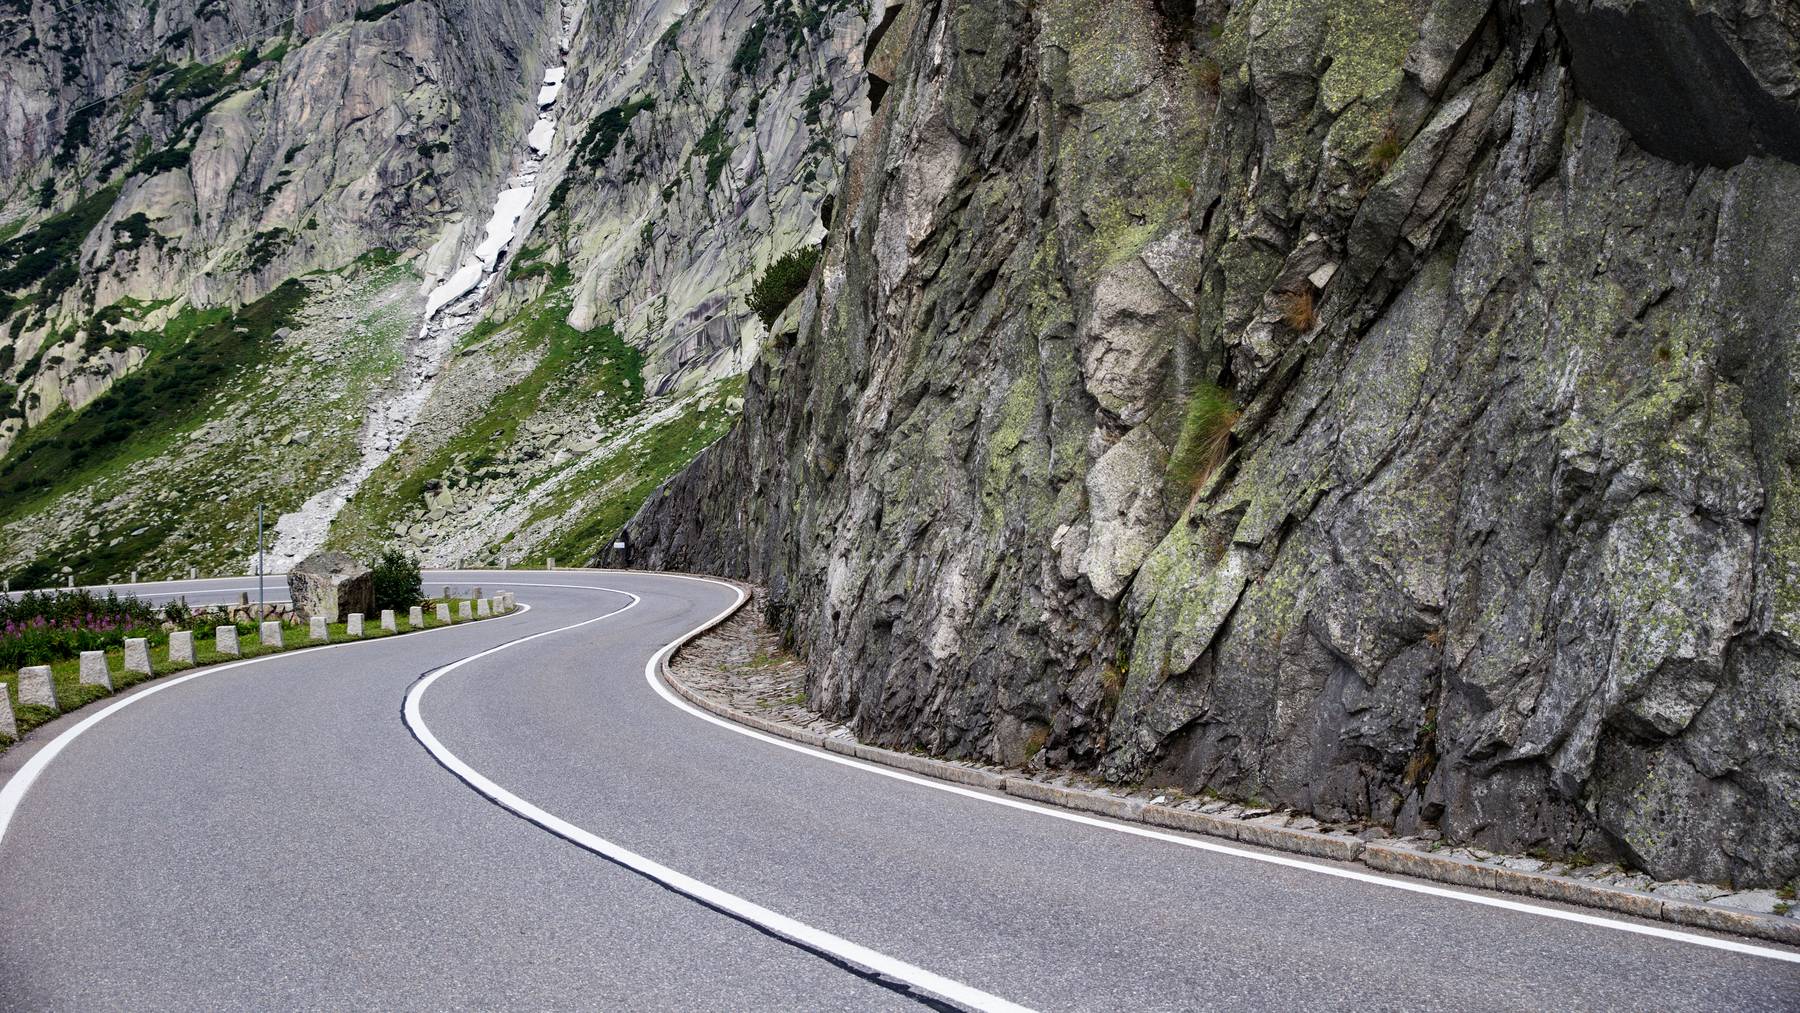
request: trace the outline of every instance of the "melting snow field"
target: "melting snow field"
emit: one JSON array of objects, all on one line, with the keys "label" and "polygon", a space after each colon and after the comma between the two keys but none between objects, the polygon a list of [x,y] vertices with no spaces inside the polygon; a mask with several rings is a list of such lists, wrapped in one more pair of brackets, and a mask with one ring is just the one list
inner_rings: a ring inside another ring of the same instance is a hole
[{"label": "melting snow field", "polygon": [[[310,497],[299,509],[278,518],[268,562],[270,572],[281,573],[323,546],[333,521],[359,487],[409,435],[428,400],[443,359],[460,336],[479,318],[482,299],[516,237],[518,223],[536,195],[535,180],[555,136],[554,109],[567,68],[559,66],[546,70],[537,98],[539,115],[528,135],[520,169],[498,193],[482,239],[464,262],[428,294],[423,324],[397,377],[398,389],[389,399],[373,407],[359,435],[359,462],[336,483]],[[566,54],[574,22],[573,5],[564,3],[561,51]]]}]

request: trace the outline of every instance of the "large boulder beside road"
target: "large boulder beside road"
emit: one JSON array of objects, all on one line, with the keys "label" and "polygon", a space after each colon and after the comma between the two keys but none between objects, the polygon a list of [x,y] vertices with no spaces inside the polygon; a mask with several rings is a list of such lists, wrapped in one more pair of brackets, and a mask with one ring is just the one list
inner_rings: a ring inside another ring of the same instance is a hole
[{"label": "large boulder beside road", "polygon": [[293,567],[288,576],[288,585],[297,617],[303,622],[317,616],[335,624],[343,615],[355,612],[367,614],[373,610],[373,581],[371,569],[344,553],[327,551],[313,554]]}]

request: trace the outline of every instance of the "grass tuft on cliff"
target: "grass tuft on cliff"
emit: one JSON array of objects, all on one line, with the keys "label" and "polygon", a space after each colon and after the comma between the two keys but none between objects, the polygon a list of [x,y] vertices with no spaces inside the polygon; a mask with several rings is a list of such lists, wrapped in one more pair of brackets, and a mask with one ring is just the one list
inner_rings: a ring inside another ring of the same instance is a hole
[{"label": "grass tuft on cliff", "polygon": [[1230,392],[1215,384],[1207,383],[1199,386],[1190,398],[1181,432],[1170,462],[1170,475],[1181,487],[1196,491],[1221,468],[1229,449],[1232,431],[1242,417],[1242,411]]}]

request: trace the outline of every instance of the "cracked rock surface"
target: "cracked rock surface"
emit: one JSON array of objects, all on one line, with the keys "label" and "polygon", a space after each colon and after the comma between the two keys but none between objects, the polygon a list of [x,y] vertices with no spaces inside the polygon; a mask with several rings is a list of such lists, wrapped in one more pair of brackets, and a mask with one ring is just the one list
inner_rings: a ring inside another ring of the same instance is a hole
[{"label": "cracked rock surface", "polygon": [[871,742],[1011,765],[1027,755],[1114,781],[1220,793],[1495,851],[1622,858],[1654,875],[1770,889],[1800,876],[1800,449],[1793,413],[1800,240],[1785,210],[1800,204],[1795,134],[1800,23],[1785,4],[1495,0],[982,3],[908,2],[870,57],[893,76],[850,164],[819,275],[751,373],[743,424],[655,497],[629,527],[638,563],[730,573],[769,587],[768,616],[806,659],[808,700]]}]

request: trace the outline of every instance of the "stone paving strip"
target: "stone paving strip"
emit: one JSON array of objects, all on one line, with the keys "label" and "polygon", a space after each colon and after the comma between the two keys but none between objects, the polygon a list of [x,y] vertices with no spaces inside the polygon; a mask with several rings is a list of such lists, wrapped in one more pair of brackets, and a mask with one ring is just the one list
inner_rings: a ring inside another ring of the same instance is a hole
[{"label": "stone paving strip", "polygon": [[711,713],[763,732],[835,753],[921,775],[1100,816],[1331,861],[1360,864],[1374,870],[1447,884],[1605,910],[1641,918],[1800,946],[1800,907],[1789,890],[1735,890],[1704,883],[1657,880],[1610,863],[1569,863],[1526,856],[1498,854],[1424,837],[1394,838],[1381,827],[1322,823],[1305,814],[1214,798],[1189,797],[1170,789],[1126,790],[1067,772],[1015,769],[935,758],[863,744],[844,726],[805,707],[804,664],[783,652],[778,637],[760,622],[764,590],[731,580],[752,595],[733,617],[680,648],[664,667],[664,680],[682,698]]},{"label": "stone paving strip", "polygon": [[[79,657],[50,665],[26,666],[16,673],[0,672],[0,740],[1,752],[40,724],[144,682],[178,672],[325,643],[343,643],[420,631],[513,613],[517,599],[508,591],[482,601],[486,607],[477,618],[468,599],[460,600],[462,618],[452,619],[449,603],[436,603],[436,620],[428,623],[424,606],[411,607],[407,628],[400,629],[392,611],[383,611],[380,630],[369,630],[360,614],[350,614],[344,624],[330,624],[316,616],[305,626],[281,620],[266,620],[257,625],[258,639],[252,648],[245,651],[237,624],[213,627],[210,646],[197,645],[193,630],[171,630],[165,647],[152,648],[146,638],[129,638],[118,648],[80,652]],[[194,619],[198,624],[212,617],[203,613]]]}]

